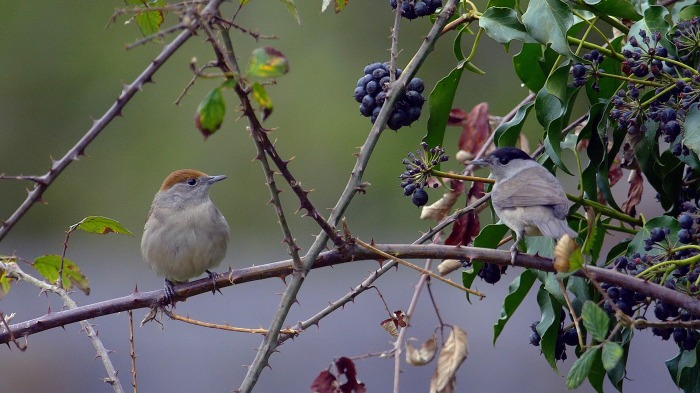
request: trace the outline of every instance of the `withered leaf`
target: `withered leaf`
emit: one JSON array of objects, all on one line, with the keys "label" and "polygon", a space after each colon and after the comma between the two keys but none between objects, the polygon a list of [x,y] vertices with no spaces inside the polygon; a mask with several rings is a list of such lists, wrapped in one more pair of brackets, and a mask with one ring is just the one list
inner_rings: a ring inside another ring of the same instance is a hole
[{"label": "withered leaf", "polygon": [[445,216],[449,214],[451,210],[458,198],[464,191],[464,185],[462,181],[450,180],[450,186],[451,190],[447,192],[436,202],[428,206],[423,207],[421,212],[420,219],[431,219],[437,221],[441,221]]},{"label": "withered leaf", "polygon": [[453,392],[456,381],[456,372],[468,354],[468,341],[466,332],[457,326],[453,326],[452,331],[442,348],[438,357],[438,362],[430,384],[430,393],[444,393]]},{"label": "withered leaf", "polygon": [[636,206],[640,203],[643,192],[643,177],[640,170],[632,170],[628,182],[630,183],[630,187],[628,191],[628,196],[626,200],[622,203],[621,209],[627,214],[631,216],[636,216]]},{"label": "withered leaf", "polygon": [[[466,245],[470,244],[474,237],[478,235],[480,230],[480,223],[477,211],[473,210],[465,214],[455,221],[452,227],[452,231],[445,241],[445,245]],[[484,196],[484,187],[483,183],[474,183],[468,193],[467,202],[467,206],[478,199]]]},{"label": "withered leaf", "polygon": [[488,104],[484,102],[477,105],[473,108],[465,119],[462,119],[461,124],[463,129],[458,142],[459,149],[470,153],[475,154],[480,150],[483,144],[490,134],[490,128],[488,110]]},{"label": "withered leaf", "polygon": [[417,349],[409,342],[406,343],[406,362],[411,365],[417,366],[421,366],[431,362],[435,355],[437,348],[436,338],[434,334],[433,336],[423,343],[419,349]]}]

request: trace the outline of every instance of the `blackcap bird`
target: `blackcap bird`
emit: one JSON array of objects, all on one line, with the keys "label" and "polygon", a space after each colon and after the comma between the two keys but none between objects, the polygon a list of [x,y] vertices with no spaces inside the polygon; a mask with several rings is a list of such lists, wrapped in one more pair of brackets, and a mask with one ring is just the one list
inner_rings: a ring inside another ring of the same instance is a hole
[{"label": "blackcap bird", "polygon": [[491,198],[493,207],[496,214],[505,225],[515,232],[516,236],[515,242],[511,248],[511,263],[514,263],[518,252],[518,244],[525,234],[530,235],[540,234],[557,240],[566,233],[574,239],[578,234],[567,225],[566,218],[569,206],[567,196],[558,180],[546,169],[520,149],[512,147],[503,147],[495,150],[483,159],[471,161],[471,165],[488,167],[492,173],[495,183],[491,191]]},{"label": "blackcap bird", "polygon": [[229,237],[229,227],[227,221],[210,199],[208,190],[212,184],[226,178],[226,176],[210,176],[197,170],[186,169],[173,172],[164,181],[155,196],[145,224],[141,245],[142,254],[146,262],[155,273],[165,277],[166,302],[171,303],[174,294],[173,285],[200,276],[205,272],[214,280],[214,274],[209,270],[218,266],[226,254]]}]

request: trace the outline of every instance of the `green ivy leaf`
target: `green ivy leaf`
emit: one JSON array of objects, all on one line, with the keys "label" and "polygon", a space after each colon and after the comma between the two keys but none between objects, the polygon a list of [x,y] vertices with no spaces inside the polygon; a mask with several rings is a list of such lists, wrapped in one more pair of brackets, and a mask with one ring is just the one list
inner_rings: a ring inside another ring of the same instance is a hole
[{"label": "green ivy leaf", "polygon": [[561,307],[545,289],[542,285],[537,294],[537,302],[540,308],[541,316],[541,320],[535,329],[541,338],[541,346],[543,355],[553,369],[558,372],[555,356],[556,343],[558,338],[560,321]]},{"label": "green ivy leaf", "polygon": [[117,221],[106,217],[94,216],[89,216],[70,227],[73,229],[79,229],[90,233],[99,234],[106,234],[111,232],[120,234],[131,235],[133,234]]},{"label": "green ivy leaf", "polygon": [[614,369],[622,358],[624,351],[621,345],[617,343],[609,341],[606,341],[603,346],[602,353],[602,358],[603,366],[606,371],[610,371]]},{"label": "green ivy leaf", "polygon": [[225,102],[220,88],[216,88],[211,91],[199,105],[195,117],[195,123],[197,128],[204,137],[207,138],[219,129],[224,119],[225,111]]},{"label": "green ivy leaf", "polygon": [[700,132],[697,131],[700,130],[700,108],[694,104],[688,112],[685,119],[685,130],[683,134],[683,138],[682,143],[695,153],[696,155],[700,156]]},{"label": "green ivy leaf", "polygon": [[263,111],[262,121],[264,121],[271,114],[273,110],[273,106],[272,102],[263,85],[255,81],[252,86],[252,95],[255,101],[259,104]]},{"label": "green ivy leaf", "polygon": [[508,146],[514,146],[519,137],[523,125],[528,114],[534,105],[534,102],[530,102],[519,107],[514,117],[510,120],[500,125],[494,132],[494,137],[495,145],[499,147]]},{"label": "green ivy leaf", "polygon": [[263,47],[261,48],[257,48],[252,52],[247,72],[247,75],[262,78],[274,78],[286,74],[289,70],[289,65],[285,56],[278,50],[272,47]]},{"label": "green ivy leaf", "polygon": [[510,8],[496,7],[492,7],[487,9],[479,20],[479,24],[489,36],[499,43],[503,44],[507,51],[511,41],[515,40],[528,43],[537,43],[528,33],[525,27],[519,19],[516,11]]},{"label": "green ivy leaf", "polygon": [[644,250],[645,244],[644,239],[650,237],[650,230],[656,227],[668,227],[670,230],[668,237],[673,245],[677,240],[677,235],[680,228],[678,221],[671,217],[667,216],[659,216],[651,219],[646,222],[645,226],[640,229],[631,241],[627,250],[627,255],[631,255],[635,253],[647,254],[653,256],[665,253],[665,251],[656,247],[653,248],[649,251]]},{"label": "green ivy leaf", "polygon": [[435,146],[442,145],[449,115],[464,67],[465,62],[460,62],[450,73],[439,81],[437,83],[431,92],[429,98],[429,108],[430,114],[427,127],[427,133],[422,140],[430,146]]},{"label": "green ivy leaf", "polygon": [[591,301],[586,301],[583,306],[581,317],[585,328],[591,334],[593,338],[599,342],[603,342],[606,338],[609,329],[610,319],[606,312]]},{"label": "green ivy leaf", "polygon": [[[90,289],[88,280],[75,263],[68,259],[63,258],[64,264],[62,278],[62,285],[65,290],[70,290],[74,285],[88,296]],[[33,267],[45,278],[54,285],[57,281],[61,263],[61,256],[52,254],[38,257],[33,261]]]},{"label": "green ivy leaf", "polygon": [[636,12],[636,10],[629,0],[584,0],[585,3],[592,6],[603,14],[615,17],[627,19],[635,21],[641,19],[641,15]]},{"label": "green ivy leaf", "polygon": [[500,317],[494,325],[494,333],[493,344],[495,345],[497,339],[510,318],[520,305],[529,291],[536,279],[536,276],[529,270],[525,270],[517,277],[512,281],[508,288],[509,292],[504,301],[501,311]]},{"label": "green ivy leaf", "polygon": [[579,358],[576,361],[572,366],[566,378],[566,385],[567,389],[575,389],[579,387],[590,373],[596,357],[599,355],[600,349],[599,347],[592,347]]},{"label": "green ivy leaf", "polygon": [[571,54],[566,36],[569,29],[573,24],[573,15],[565,3],[559,0],[537,0],[529,3],[528,8],[522,18],[523,22],[529,33],[532,37],[543,45],[547,45],[551,44],[552,49],[568,58]]}]

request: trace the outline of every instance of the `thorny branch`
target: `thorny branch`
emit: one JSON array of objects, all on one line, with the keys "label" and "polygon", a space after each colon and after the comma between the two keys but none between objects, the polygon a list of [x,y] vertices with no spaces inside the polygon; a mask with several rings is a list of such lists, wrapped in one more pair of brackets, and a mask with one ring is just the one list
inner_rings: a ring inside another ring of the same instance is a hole
[{"label": "thorny branch", "polygon": [[[136,309],[157,307],[164,299],[165,293],[162,289],[157,291],[137,292],[127,296],[60,311],[55,311],[34,319],[10,325],[10,332],[6,331],[0,332],[0,345],[9,342],[12,336],[19,338],[88,319]],[[292,260],[286,260],[234,270],[228,274],[218,275],[215,284],[209,277],[175,286],[175,299],[180,300],[210,292],[215,287],[222,288],[265,279],[285,277],[293,273]],[[374,244],[375,248],[392,255],[400,255],[405,259],[444,259],[477,260],[500,265],[510,264],[510,251],[470,247],[461,247],[441,245]],[[610,269],[587,266],[585,271],[598,281],[620,286],[686,309],[691,313],[700,315],[700,303],[692,296]],[[321,253],[312,265],[313,269],[345,263],[376,259],[376,253],[358,246],[350,246],[346,249]],[[520,253],[515,262],[517,266],[549,272],[555,271],[552,260],[546,258]],[[361,284],[362,290],[355,289],[347,295],[353,299],[359,292],[367,289],[377,277],[370,282],[366,281]],[[314,320],[292,327],[301,331],[314,324]],[[376,272],[380,275],[389,270],[391,265],[388,261]],[[0,269],[9,270],[14,263],[0,263]],[[331,312],[327,312],[316,319],[317,321]],[[586,277],[583,272],[577,272],[578,276]]]}]

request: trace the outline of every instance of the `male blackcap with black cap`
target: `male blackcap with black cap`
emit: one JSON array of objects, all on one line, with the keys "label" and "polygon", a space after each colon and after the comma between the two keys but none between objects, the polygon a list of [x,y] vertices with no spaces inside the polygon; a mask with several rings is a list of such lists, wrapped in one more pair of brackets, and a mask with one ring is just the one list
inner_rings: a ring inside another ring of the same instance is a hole
[{"label": "male blackcap with black cap", "polygon": [[172,303],[173,285],[202,275],[205,271],[213,281],[214,275],[210,270],[219,265],[225,256],[229,237],[229,227],[227,221],[211,200],[209,196],[209,188],[215,183],[226,178],[226,176],[211,176],[196,170],[186,169],[173,172],[164,181],[155,196],[145,224],[141,245],[142,254],[146,262],[157,275],[165,277],[166,303]]},{"label": "male blackcap with black cap", "polygon": [[514,263],[518,252],[517,246],[524,235],[535,235],[540,234],[557,240],[562,236],[566,234],[574,239],[578,234],[567,225],[566,218],[569,206],[567,196],[558,180],[545,168],[520,149],[512,147],[503,147],[495,150],[483,159],[471,161],[471,165],[489,167],[495,181],[491,191],[491,198],[493,207],[496,214],[505,225],[515,232],[516,240],[510,250],[511,254],[511,263]]}]

